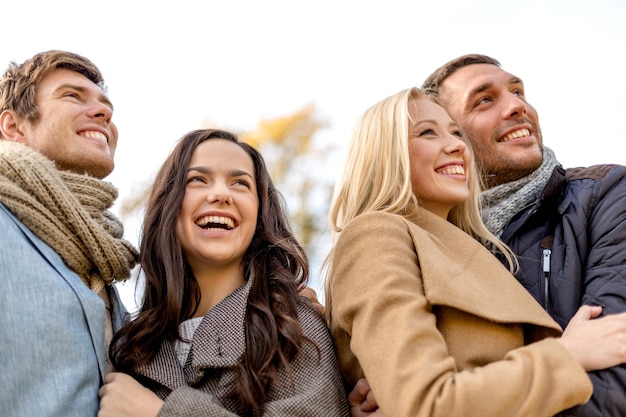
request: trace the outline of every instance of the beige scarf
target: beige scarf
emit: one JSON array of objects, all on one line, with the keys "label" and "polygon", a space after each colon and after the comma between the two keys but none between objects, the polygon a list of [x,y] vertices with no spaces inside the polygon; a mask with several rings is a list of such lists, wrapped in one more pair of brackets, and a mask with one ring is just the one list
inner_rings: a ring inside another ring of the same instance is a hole
[{"label": "beige scarf", "polygon": [[[38,152],[25,145],[0,139],[0,200],[22,223],[59,254],[69,268],[77,274],[88,287],[103,299],[108,311],[110,306],[105,286],[128,278],[132,269],[138,261],[138,253],[130,243],[123,239],[123,225],[109,210],[117,196],[117,190],[110,184],[90,176],[57,170],[53,162]],[[105,326],[105,348],[109,345],[112,334],[110,314],[107,314]]]}]

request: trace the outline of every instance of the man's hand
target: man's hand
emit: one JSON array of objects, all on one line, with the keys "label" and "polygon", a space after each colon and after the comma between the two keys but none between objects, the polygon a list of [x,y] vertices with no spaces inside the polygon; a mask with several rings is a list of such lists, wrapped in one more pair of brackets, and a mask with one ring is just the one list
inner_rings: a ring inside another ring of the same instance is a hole
[{"label": "man's hand", "polygon": [[348,396],[348,400],[350,409],[351,417],[385,417],[379,408],[374,397],[374,394],[365,378],[361,378],[357,382],[355,386]]}]

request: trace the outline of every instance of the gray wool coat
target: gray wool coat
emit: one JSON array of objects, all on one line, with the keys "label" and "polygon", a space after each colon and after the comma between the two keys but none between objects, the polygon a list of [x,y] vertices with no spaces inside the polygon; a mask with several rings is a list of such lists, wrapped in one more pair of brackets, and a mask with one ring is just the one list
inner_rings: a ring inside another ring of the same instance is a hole
[{"label": "gray wool coat", "polygon": [[[245,312],[250,285],[242,285],[207,313],[194,334],[189,355],[184,367],[179,364],[173,344],[169,342],[163,343],[155,359],[138,371],[149,381],[141,381],[166,401],[158,416],[199,417],[236,416],[239,409],[239,401],[231,397],[236,376],[235,367],[245,349]],[[291,361],[291,375],[283,368],[279,369],[279,383],[275,383],[270,390],[264,416],[270,417],[345,416],[349,416],[347,401],[329,331],[323,319],[308,300],[301,298],[298,302],[298,317],[305,335],[316,343],[321,353],[309,342],[304,341],[301,352]]]}]

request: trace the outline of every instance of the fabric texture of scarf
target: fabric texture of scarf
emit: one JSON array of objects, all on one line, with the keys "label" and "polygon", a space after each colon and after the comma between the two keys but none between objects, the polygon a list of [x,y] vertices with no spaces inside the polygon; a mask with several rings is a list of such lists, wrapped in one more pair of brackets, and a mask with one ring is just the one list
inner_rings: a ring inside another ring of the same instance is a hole
[{"label": "fabric texture of scarf", "polygon": [[505,227],[516,214],[529,205],[537,200],[545,187],[558,163],[552,150],[544,146],[543,151],[543,161],[539,168],[527,176],[515,181],[499,185],[486,190],[481,193],[481,215],[484,223],[488,230],[498,237],[501,235]]},{"label": "fabric texture of scarf", "polygon": [[[110,306],[105,286],[129,278],[132,269],[138,261],[138,252],[129,242],[123,239],[123,224],[109,210],[117,196],[117,191],[111,184],[87,175],[82,175],[57,169],[52,161],[26,145],[0,139],[0,200],[22,223],[59,254],[68,267],[77,274],[86,285],[103,299],[108,311]],[[105,343],[107,347],[112,335],[111,314],[107,314],[105,326]]]}]

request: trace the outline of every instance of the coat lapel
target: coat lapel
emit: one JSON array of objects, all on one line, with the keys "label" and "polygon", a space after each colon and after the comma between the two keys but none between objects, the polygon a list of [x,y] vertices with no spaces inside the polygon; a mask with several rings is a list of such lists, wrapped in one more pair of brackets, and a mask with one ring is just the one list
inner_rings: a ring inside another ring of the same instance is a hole
[{"label": "coat lapel", "polygon": [[172,391],[180,387],[187,385],[183,369],[180,365],[172,343],[168,341],[163,341],[154,359],[149,363],[139,368],[138,373],[155,381],[167,387]]},{"label": "coat lapel", "polygon": [[[25,236],[48,263],[72,289],[76,295],[77,299],[81,304],[89,330],[98,361],[99,369],[102,381],[104,381],[106,366],[105,362],[104,341],[104,319],[105,309],[104,302],[88,288],[76,274],[68,268],[59,254],[37,236],[2,205],[0,205],[1,209],[6,211],[16,224],[23,232]],[[87,295],[92,295],[96,296],[87,299]],[[96,300],[95,304],[92,300]]]},{"label": "coat lapel", "polygon": [[[412,238],[418,254],[426,298],[433,305],[443,305],[461,310],[494,322],[505,323],[528,323],[559,330],[560,328],[537,302],[494,256],[480,243],[452,224],[424,210],[420,210],[412,221],[416,224],[410,226]],[[487,293],[496,295],[487,298]]]},{"label": "coat lapel", "polygon": [[188,358],[184,367],[180,365],[173,343],[166,341],[162,343],[156,356],[150,363],[138,369],[139,373],[173,390],[182,386],[193,385],[202,378],[205,372],[209,372],[213,369],[232,368],[239,360],[245,351],[245,315],[249,286],[249,282],[237,289],[223,300],[206,314],[194,334]]},{"label": "coat lapel", "polygon": [[192,359],[192,367],[196,369],[207,368],[225,368],[234,366],[239,360],[245,351],[245,316],[250,285],[250,280],[244,285],[239,287],[213,308],[205,315],[194,335],[190,354]]}]

